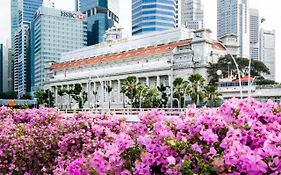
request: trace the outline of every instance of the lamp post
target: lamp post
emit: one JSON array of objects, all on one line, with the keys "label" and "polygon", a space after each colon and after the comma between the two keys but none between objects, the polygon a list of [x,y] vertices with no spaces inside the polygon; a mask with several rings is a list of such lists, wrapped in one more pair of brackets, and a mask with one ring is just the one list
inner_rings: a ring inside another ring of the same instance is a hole
[{"label": "lamp post", "polygon": [[237,63],[234,57],[230,54],[229,54],[232,59],[233,60],[237,70],[238,77],[239,83],[240,95],[240,99],[243,99],[242,87],[241,78],[241,74]]},{"label": "lamp post", "polygon": [[142,94],[145,89],[145,88],[141,90],[140,95],[140,100],[139,107],[141,110],[142,98]]},{"label": "lamp post", "polygon": [[226,78],[230,78],[230,66],[231,62],[226,63],[228,64],[228,77]]},{"label": "lamp post", "polygon": [[[98,78],[99,83],[100,82],[102,93],[102,114],[104,110],[104,96],[105,94],[104,89],[104,85],[99,76],[98,75],[94,75]],[[91,79],[92,76],[89,77],[89,81],[90,83]]]},{"label": "lamp post", "polygon": [[171,91],[170,95],[170,98],[171,106],[169,107],[173,108],[173,56],[171,56],[171,59],[166,62],[169,64],[170,64],[170,78],[169,83],[171,88],[170,93]]},{"label": "lamp post", "polygon": [[187,92],[187,90],[191,87],[187,86],[184,91],[184,108],[186,108],[186,100],[187,94],[186,96]]},{"label": "lamp post", "polygon": [[[249,64],[248,69],[249,67],[248,74],[248,97],[252,96],[251,95],[251,87],[250,86],[252,85],[251,78],[251,64],[252,58],[249,58]],[[260,26],[261,26],[264,21],[265,23],[265,18],[262,18],[258,26],[258,32],[259,32]],[[259,34],[258,35],[258,47],[260,50],[259,46],[260,38]]]}]

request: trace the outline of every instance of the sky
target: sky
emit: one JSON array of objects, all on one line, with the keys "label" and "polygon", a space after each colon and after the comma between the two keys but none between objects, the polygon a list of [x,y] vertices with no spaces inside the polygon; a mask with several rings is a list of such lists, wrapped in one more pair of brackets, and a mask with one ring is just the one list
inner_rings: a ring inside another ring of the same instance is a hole
[{"label": "sky", "polygon": [[[262,28],[271,30],[274,29],[276,30],[276,59],[277,81],[281,82],[281,20],[279,19],[281,15],[281,9],[280,11],[281,1],[279,0],[250,0],[250,8],[255,8],[259,9],[260,15],[261,18],[265,18],[267,20],[262,24]],[[10,0],[0,0],[0,42],[5,43],[10,37]],[[215,40],[216,36],[216,0],[202,0],[204,5],[205,19],[205,27],[211,29],[213,32],[213,37]],[[127,33],[131,32],[131,7],[130,0],[119,0],[120,6],[119,4],[120,25],[124,28]],[[74,10],[74,0],[52,0],[55,4],[56,8],[68,10]]]}]

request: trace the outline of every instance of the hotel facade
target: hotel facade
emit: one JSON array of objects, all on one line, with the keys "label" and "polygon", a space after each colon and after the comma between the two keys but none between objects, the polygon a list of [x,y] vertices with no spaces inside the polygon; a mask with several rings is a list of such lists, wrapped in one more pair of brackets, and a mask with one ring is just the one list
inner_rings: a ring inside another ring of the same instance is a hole
[{"label": "hotel facade", "polygon": [[[120,108],[127,104],[127,100],[120,92],[122,86],[122,82],[129,76],[136,76],[138,81],[149,86],[158,86],[161,84],[171,86],[173,81],[176,77],[182,77],[186,79],[193,73],[198,73],[207,78],[207,68],[210,62],[216,62],[218,58],[226,54],[226,50],[224,46],[217,41],[210,39],[210,30],[200,30],[193,33],[185,28],[176,28],[176,29],[159,32],[152,32],[147,34],[134,36],[128,39],[121,39],[116,41],[106,42],[62,54],[61,62],[51,66],[50,80],[45,85],[45,89],[51,89],[55,95],[55,104],[58,108],[62,106],[67,107],[69,103],[74,102],[68,95],[62,97],[58,96],[59,89],[71,89],[77,83],[82,85],[84,91],[88,93],[88,100],[84,106],[86,108],[90,108],[97,105],[103,108],[107,108],[110,101],[112,108]],[[104,87],[108,86],[113,87],[112,93],[106,93]]]}]

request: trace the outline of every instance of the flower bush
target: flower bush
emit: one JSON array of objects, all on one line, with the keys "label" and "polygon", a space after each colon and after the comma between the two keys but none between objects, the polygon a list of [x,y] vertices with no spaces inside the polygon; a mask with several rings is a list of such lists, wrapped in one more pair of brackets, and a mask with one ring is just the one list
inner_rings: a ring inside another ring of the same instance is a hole
[{"label": "flower bush", "polygon": [[65,118],[64,114],[52,109],[39,109],[13,110],[5,107],[0,108],[0,174],[20,174],[24,175],[33,174],[83,175],[114,174],[128,175],[167,174],[175,175],[186,174],[251,174],[255,175],[262,174],[280,174],[281,170],[281,105],[269,101],[265,103],[258,102],[250,98],[243,100],[233,99],[226,101],[218,108],[202,108],[198,109],[194,106],[190,106],[178,118],[168,118],[163,111],[155,109],[147,113],[139,114],[140,122],[136,123],[128,123],[123,119],[119,119],[110,115],[95,115],[88,113],[78,114],[70,118]]}]

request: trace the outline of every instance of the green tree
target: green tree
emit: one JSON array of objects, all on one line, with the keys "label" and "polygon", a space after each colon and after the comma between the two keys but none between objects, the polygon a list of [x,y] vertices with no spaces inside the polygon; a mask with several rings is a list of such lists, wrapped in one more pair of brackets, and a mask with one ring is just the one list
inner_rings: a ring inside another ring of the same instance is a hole
[{"label": "green tree", "polygon": [[77,102],[80,109],[84,108],[83,107],[83,106],[87,100],[87,94],[86,92],[81,89],[83,89],[81,85],[82,84],[75,84],[73,89],[71,89],[66,93],[70,95],[71,95],[72,98]]},{"label": "green tree", "polygon": [[[217,70],[221,70],[222,71],[222,75],[223,77],[227,77],[229,72],[232,72],[235,77],[237,77],[237,71],[234,63],[230,55],[226,55],[226,56],[219,58],[218,62],[213,64],[211,62],[207,71],[209,75],[210,80],[209,84],[213,85],[217,85],[218,81],[219,78],[217,74]],[[257,79],[262,78],[262,74],[270,74],[270,72],[269,70],[263,62],[256,60],[252,60],[251,67],[251,75],[252,77],[256,77]],[[242,75],[248,75],[248,73],[249,59],[245,58],[235,58],[240,70]]]},{"label": "green tree", "polygon": [[259,79],[258,79],[255,81],[257,85],[274,85],[279,84],[273,80],[265,79],[261,78]]},{"label": "green tree", "polygon": [[161,97],[159,90],[155,87],[146,87],[146,91],[144,91],[144,102],[142,106],[144,108],[159,108],[163,107],[163,105]]},{"label": "green tree", "polygon": [[220,101],[220,96],[222,96],[222,94],[218,92],[218,90],[216,86],[208,85],[206,85],[204,90],[205,96],[207,99],[207,106],[211,107],[215,107],[219,105]]},{"label": "green tree", "polygon": [[8,91],[10,92],[4,92],[6,93],[0,92],[0,99],[17,99],[17,93],[12,91]]},{"label": "green tree", "polygon": [[51,90],[47,89],[45,92],[47,98],[46,102],[48,107],[54,107],[54,103],[55,99],[54,94]]},{"label": "green tree", "polygon": [[38,104],[46,105],[48,107],[54,107],[54,93],[52,92],[48,89],[46,90],[40,90],[35,92],[34,94],[37,99]]},{"label": "green tree", "polygon": [[26,94],[24,94],[20,99],[29,100],[33,99],[32,98],[30,95]]},{"label": "green tree", "polygon": [[125,81],[122,82],[121,93],[123,93],[130,101],[130,105],[131,103],[132,107],[136,107],[137,103],[138,100],[136,96],[138,87],[139,85],[139,83],[137,83],[137,80],[136,76],[131,76],[127,77]]},{"label": "green tree", "polygon": [[149,87],[141,83],[139,83],[137,82],[137,78],[134,76],[130,76],[122,83],[121,92],[122,93],[130,100],[130,104],[131,104],[133,108],[158,108],[163,107],[163,103],[164,104],[162,100],[160,91],[155,87]]},{"label": "green tree", "polygon": [[47,100],[47,98],[46,94],[44,90],[39,90],[34,93],[34,94],[37,99],[38,104],[45,104]]},{"label": "green tree", "polygon": [[184,95],[187,94],[190,88],[188,85],[188,82],[182,78],[181,77],[177,77],[173,82],[173,98],[176,98],[177,100],[177,107],[180,108],[184,105],[183,104]]},{"label": "green tree", "polygon": [[189,93],[193,102],[197,105],[199,105],[202,100],[204,99],[205,95],[203,90],[204,88],[205,83],[205,79],[201,76],[203,75],[197,74],[192,74],[188,79],[191,85],[190,91]]},{"label": "green tree", "polygon": [[167,90],[171,87],[167,86],[164,86],[162,83],[161,85],[157,87],[158,91],[161,93],[162,107],[166,108],[168,103],[168,97]]}]

